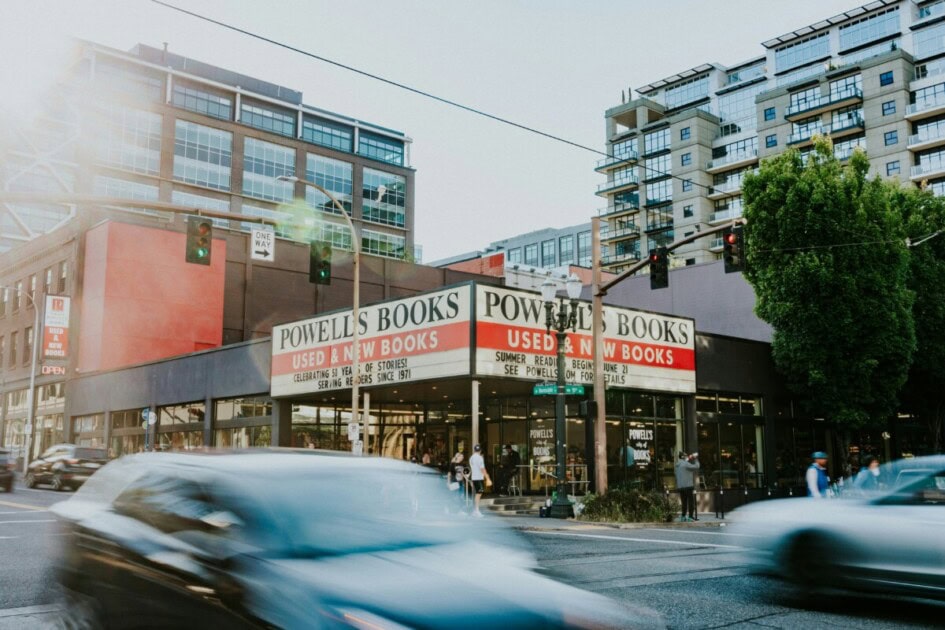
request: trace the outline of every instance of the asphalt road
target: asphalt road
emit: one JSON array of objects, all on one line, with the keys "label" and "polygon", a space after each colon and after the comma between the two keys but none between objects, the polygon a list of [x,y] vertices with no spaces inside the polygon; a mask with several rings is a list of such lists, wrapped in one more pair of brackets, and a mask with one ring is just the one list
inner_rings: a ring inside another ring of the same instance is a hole
[{"label": "asphalt road", "polygon": [[878,629],[909,628],[941,628],[945,619],[945,604],[918,600],[862,597],[837,593],[827,594],[812,602],[801,600],[792,590],[776,580],[750,574],[739,536],[718,528],[613,530],[609,528],[586,527],[564,531],[531,531],[525,533],[547,574],[572,585],[659,612],[670,628],[691,629],[728,628],[817,628],[832,627]]},{"label": "asphalt road", "polygon": [[[744,539],[719,527],[682,529],[658,528],[624,530],[573,524],[567,531],[525,531],[522,542],[536,553],[544,573],[569,584],[659,612],[670,628],[813,628],[832,627],[876,629],[943,627],[945,604],[903,599],[868,598],[839,594],[824,596],[815,602],[800,601],[778,581],[749,574],[742,546]],[[0,629],[56,627],[61,602],[51,574],[51,559],[58,541],[56,523],[46,508],[70,495],[43,489],[31,490],[18,486],[12,494],[0,493]],[[539,520],[510,519],[510,523],[520,525]],[[542,525],[554,523],[543,519]]]}]

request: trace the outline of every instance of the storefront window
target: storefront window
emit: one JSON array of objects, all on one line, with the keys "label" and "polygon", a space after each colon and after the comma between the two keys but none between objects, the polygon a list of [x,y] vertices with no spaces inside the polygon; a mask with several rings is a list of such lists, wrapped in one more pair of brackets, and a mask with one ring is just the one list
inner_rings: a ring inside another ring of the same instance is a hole
[{"label": "storefront window", "polygon": [[267,397],[245,397],[230,399],[224,399],[216,401],[214,407],[214,422],[222,422],[247,418],[269,418],[272,414],[272,400]]},{"label": "storefront window", "polygon": [[715,488],[720,486],[721,473],[720,468],[718,424],[714,422],[698,422],[698,445],[699,461],[701,468],[701,479],[700,486],[703,485],[707,488]]},{"label": "storefront window", "polygon": [[338,409],[331,407],[320,407],[304,405],[293,405],[292,410],[292,447],[303,448],[346,451],[350,450],[350,443],[347,438],[347,426],[341,424],[342,418]]},{"label": "storefront window", "polygon": [[76,445],[81,446],[99,448],[105,448],[104,424],[104,413],[90,415],[73,417],[72,422],[72,440]]},{"label": "storefront window", "polygon": [[272,445],[271,436],[271,426],[247,426],[243,427],[218,429],[214,433],[214,446],[222,448],[235,448],[268,447]]},{"label": "storefront window", "polygon": [[675,489],[675,463],[679,452],[683,450],[683,421],[674,422],[656,421],[656,463],[659,486],[663,488]]},{"label": "storefront window", "polygon": [[158,449],[164,451],[189,450],[200,448],[204,446],[203,431],[171,431],[159,433],[157,437]]},{"label": "storefront window", "polygon": [[566,469],[566,476],[571,494],[586,492],[589,480],[587,463],[585,459],[586,452],[586,421],[582,418],[567,418],[566,423],[566,450],[567,454]]},{"label": "storefront window", "polygon": [[143,414],[141,409],[113,411],[110,413],[111,431],[109,442],[108,457],[114,458],[145,451],[145,426]]},{"label": "storefront window", "polygon": [[192,403],[172,406],[166,406],[158,408],[159,426],[164,427],[171,425],[197,423],[202,423],[205,415],[205,406],[203,402],[196,402]]},{"label": "storefront window", "polygon": [[35,458],[47,448],[53,445],[62,443],[64,442],[63,421],[63,414],[56,414],[38,415],[35,420],[35,432],[33,440],[33,457]]},{"label": "storefront window", "polygon": [[205,415],[205,404],[202,401],[158,408],[158,423],[156,443],[159,450],[190,450],[204,446],[203,424]]}]

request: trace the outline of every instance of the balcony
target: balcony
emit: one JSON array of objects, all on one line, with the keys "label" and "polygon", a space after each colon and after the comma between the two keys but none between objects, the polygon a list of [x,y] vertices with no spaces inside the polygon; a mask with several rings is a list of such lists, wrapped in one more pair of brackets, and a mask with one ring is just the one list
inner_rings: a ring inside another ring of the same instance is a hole
[{"label": "balcony", "polygon": [[862,90],[853,86],[848,86],[842,90],[794,104],[788,107],[785,113],[785,119],[790,121],[811,116],[852,104],[863,101]]},{"label": "balcony", "polygon": [[[712,186],[711,191],[706,195],[710,199],[718,199],[740,193],[746,172],[742,172],[738,177],[733,177],[722,183],[716,184]],[[751,169],[750,173],[757,173],[757,169]]]},{"label": "balcony", "polygon": [[622,222],[618,225],[612,227],[607,225],[601,226],[600,236],[602,241],[611,241],[624,238],[640,237],[639,227],[635,223],[629,222]]},{"label": "balcony", "polygon": [[912,25],[913,29],[920,27],[928,23],[945,14],[945,3],[939,2],[934,4],[919,8],[916,21]]},{"label": "balcony", "polygon": [[713,239],[709,243],[709,250],[722,250],[724,245],[723,242],[723,238],[720,236]]},{"label": "balcony", "polygon": [[929,163],[912,166],[910,178],[913,181],[918,181],[945,174],[945,161],[937,160]]},{"label": "balcony", "polygon": [[789,145],[810,141],[816,134],[825,135],[825,129],[822,124],[808,126],[804,129],[793,133],[788,136],[787,143]]},{"label": "balcony", "polygon": [[728,168],[757,162],[758,158],[758,152],[756,148],[755,150],[734,153],[711,160],[706,165],[706,171],[710,173],[720,171]]},{"label": "balcony", "polygon": [[603,183],[599,185],[596,194],[602,195],[627,188],[639,186],[639,177],[635,174],[631,175],[625,175]]},{"label": "balcony", "polygon": [[792,134],[788,137],[787,144],[792,145],[811,142],[815,135],[829,135],[834,138],[852,134],[864,130],[864,122],[861,116],[845,116],[835,120],[828,126],[824,126],[823,124],[811,125],[804,129],[796,132]]},{"label": "balcony", "polygon": [[615,203],[615,204],[602,208],[598,209],[598,216],[605,219],[632,213],[639,212],[640,208],[638,203]]},{"label": "balcony", "polygon": [[857,148],[861,148],[866,149],[865,142],[864,143],[840,147],[835,146],[834,151],[835,158],[840,161],[849,159]]},{"label": "balcony", "polygon": [[598,161],[594,171],[600,172],[604,172],[618,166],[629,164],[638,160],[639,156],[637,152],[630,152],[628,151],[620,155],[608,156]]},{"label": "balcony", "polygon": [[911,120],[945,112],[945,94],[936,94],[934,96],[922,99],[913,104],[909,105],[906,111],[905,118]]},{"label": "balcony", "polygon": [[710,215],[709,222],[712,223],[718,223],[726,221],[730,221],[734,219],[742,216],[742,208],[729,208],[724,210],[714,212]]},{"label": "balcony", "polygon": [[630,251],[630,252],[610,254],[603,254],[601,262],[605,265],[609,265],[627,261],[636,261],[640,259],[640,251]]},{"label": "balcony", "polygon": [[909,136],[908,141],[907,148],[911,150],[918,150],[936,147],[945,143],[945,127],[939,126],[926,128],[918,133]]}]

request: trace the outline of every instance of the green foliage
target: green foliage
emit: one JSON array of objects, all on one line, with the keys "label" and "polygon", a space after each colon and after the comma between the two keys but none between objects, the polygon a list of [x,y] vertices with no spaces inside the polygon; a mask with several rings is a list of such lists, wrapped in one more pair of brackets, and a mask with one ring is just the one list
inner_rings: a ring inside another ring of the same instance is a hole
[{"label": "green foliage", "polygon": [[806,160],[794,149],[764,162],[757,175],[747,176],[742,189],[745,201],[747,265],[746,277],[756,292],[756,314],[774,328],[772,350],[775,363],[806,412],[852,426],[883,420],[897,410],[897,396],[905,381],[916,343],[912,291],[908,289],[909,259],[903,215],[899,207],[903,197],[896,184],[867,178],[869,163],[863,151],[855,151],[845,168],[837,161],[828,139],[819,139]]},{"label": "green foliage", "polygon": [[581,520],[608,522],[670,522],[679,511],[680,505],[676,495],[672,494],[668,496],[658,491],[643,491],[616,486],[611,488],[603,495],[589,494],[585,499]]}]

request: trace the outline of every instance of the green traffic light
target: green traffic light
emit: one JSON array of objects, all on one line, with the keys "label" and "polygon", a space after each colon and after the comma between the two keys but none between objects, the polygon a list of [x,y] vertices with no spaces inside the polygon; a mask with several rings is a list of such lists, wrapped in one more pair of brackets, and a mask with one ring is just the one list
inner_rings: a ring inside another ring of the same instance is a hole
[{"label": "green traffic light", "polygon": [[202,258],[206,258],[209,253],[208,249],[204,248],[197,248],[196,253],[197,257]]}]

